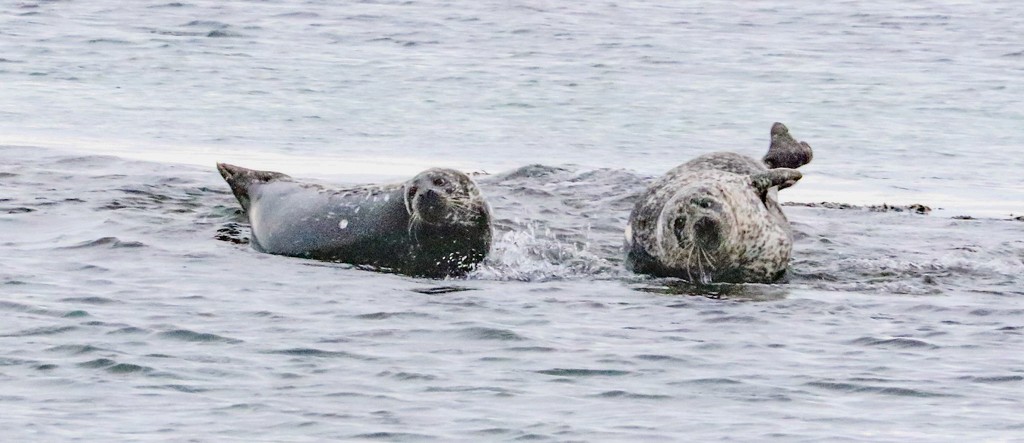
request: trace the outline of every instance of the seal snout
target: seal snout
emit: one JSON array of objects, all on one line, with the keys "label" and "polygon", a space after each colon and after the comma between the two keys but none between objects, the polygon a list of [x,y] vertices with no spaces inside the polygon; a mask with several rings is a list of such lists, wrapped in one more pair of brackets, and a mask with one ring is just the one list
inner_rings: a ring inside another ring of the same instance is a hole
[{"label": "seal snout", "polygon": [[693,227],[695,239],[704,250],[716,250],[721,243],[721,231],[720,224],[715,218],[704,216],[695,222]]},{"label": "seal snout", "polygon": [[447,211],[447,203],[446,198],[433,188],[419,189],[413,199],[413,207],[416,213],[425,221],[433,223],[439,222],[443,220]]}]

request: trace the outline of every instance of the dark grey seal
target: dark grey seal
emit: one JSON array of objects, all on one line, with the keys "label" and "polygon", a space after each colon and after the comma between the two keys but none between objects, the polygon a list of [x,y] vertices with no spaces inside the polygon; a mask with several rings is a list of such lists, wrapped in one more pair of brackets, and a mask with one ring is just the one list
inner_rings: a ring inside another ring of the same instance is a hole
[{"label": "dark grey seal", "polygon": [[775,123],[771,129],[772,141],[763,164],[740,154],[725,152],[702,155],[671,170],[647,188],[640,196],[631,214],[626,232],[627,267],[636,272],[667,277],[679,277],[694,283],[729,282],[772,282],[784,275],[792,250],[792,234],[790,226],[777,201],[777,191],[795,184],[802,176],[796,168],[810,161],[813,154],[808,144],[793,140],[784,124]]},{"label": "dark grey seal", "polygon": [[218,162],[217,167],[245,211],[251,226],[251,244],[260,252],[369,266],[408,275],[430,277],[461,276],[474,268],[489,252],[492,236],[490,210],[474,182],[468,176],[455,170],[434,168],[422,172],[404,183],[332,189],[318,185],[298,182],[283,173],[253,170]]}]

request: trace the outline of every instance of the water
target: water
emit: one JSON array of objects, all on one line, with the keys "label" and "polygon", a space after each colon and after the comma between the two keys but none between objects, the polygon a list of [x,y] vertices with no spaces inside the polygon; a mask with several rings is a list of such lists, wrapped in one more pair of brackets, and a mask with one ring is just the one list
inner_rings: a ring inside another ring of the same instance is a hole
[{"label": "water", "polygon": [[[820,3],[741,2],[694,6],[642,2],[560,5],[543,2],[101,2],[20,2],[0,6],[0,312],[0,429],[11,441],[95,441],[552,440],[1015,441],[1021,436],[1024,386],[1024,223],[1012,219],[1024,213],[1022,92],[1024,8],[1013,2]],[[345,266],[260,254],[237,242],[248,235],[234,199],[211,165],[215,159],[335,183],[400,180],[427,166],[453,166],[474,172],[495,213],[496,244],[489,260],[467,280],[436,281],[355,270]],[[726,149],[761,156],[773,121],[781,121],[816,150],[802,182],[780,195],[792,203],[926,204],[931,214],[786,205],[797,235],[790,275],[784,284],[691,288],[674,281],[633,276],[622,268],[622,230],[635,194],[664,170],[704,152]]]}]

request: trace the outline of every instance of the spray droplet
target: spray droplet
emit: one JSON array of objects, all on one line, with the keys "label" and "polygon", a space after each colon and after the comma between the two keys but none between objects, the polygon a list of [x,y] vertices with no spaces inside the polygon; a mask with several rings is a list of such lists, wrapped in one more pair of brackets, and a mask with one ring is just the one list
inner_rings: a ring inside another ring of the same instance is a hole
[{"label": "spray droplet", "polygon": [[346,219],[342,219],[339,223],[339,228],[342,229],[346,229],[349,223],[350,222]]}]

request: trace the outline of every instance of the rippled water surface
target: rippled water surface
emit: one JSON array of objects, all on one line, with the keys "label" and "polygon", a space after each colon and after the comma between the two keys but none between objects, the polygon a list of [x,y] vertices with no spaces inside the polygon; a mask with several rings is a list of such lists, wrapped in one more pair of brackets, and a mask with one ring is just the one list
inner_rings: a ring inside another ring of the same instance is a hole
[{"label": "rippled water surface", "polygon": [[[0,429],[10,441],[323,441],[327,440],[442,441],[751,441],[1015,441],[1024,433],[1024,155],[1024,82],[1024,8],[1013,1],[789,4],[785,2],[725,2],[702,6],[641,1],[611,3],[481,2],[116,2],[21,1],[0,7],[0,354]],[[211,165],[216,159],[337,184],[401,180],[430,164],[473,171],[495,214],[495,245],[487,261],[465,280],[419,279],[255,252],[244,242],[249,231],[234,199]],[[760,157],[773,121],[781,121],[816,150],[800,184],[780,194],[797,235],[790,273],[782,284],[691,287],[678,281],[634,276],[622,268],[622,231],[636,195],[658,174],[700,153],[726,149]],[[903,208],[911,202],[929,206],[928,215]]]}]

